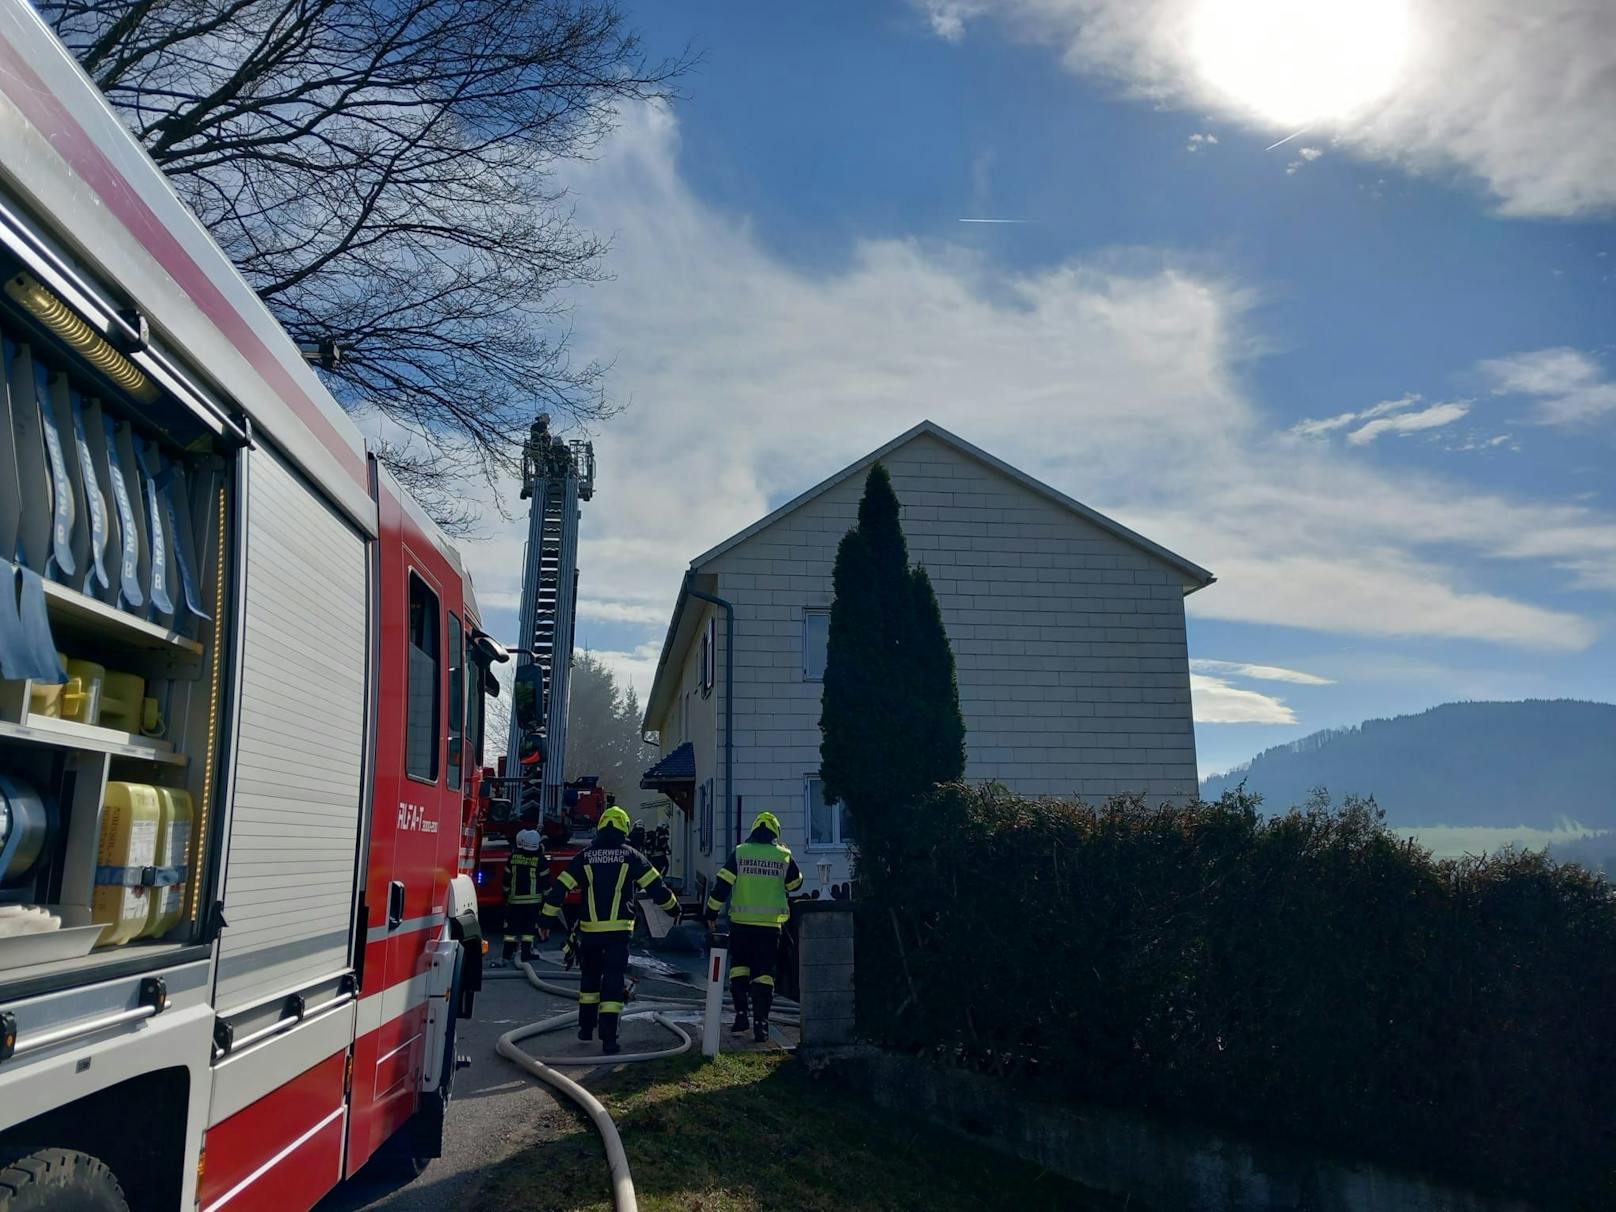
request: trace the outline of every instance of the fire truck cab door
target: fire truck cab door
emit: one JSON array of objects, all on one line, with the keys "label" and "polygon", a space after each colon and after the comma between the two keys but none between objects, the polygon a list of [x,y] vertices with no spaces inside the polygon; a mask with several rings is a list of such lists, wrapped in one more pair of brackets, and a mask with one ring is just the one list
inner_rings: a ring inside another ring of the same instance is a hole
[{"label": "fire truck cab door", "polygon": [[443,934],[448,881],[453,874],[458,849],[462,790],[450,772],[451,631],[462,610],[459,573],[389,490],[390,478],[380,472],[379,641],[374,792],[366,899],[368,910],[359,1035],[355,1047],[348,1173],[355,1172],[382,1142],[408,1120],[418,1106],[427,1049],[432,946]]}]

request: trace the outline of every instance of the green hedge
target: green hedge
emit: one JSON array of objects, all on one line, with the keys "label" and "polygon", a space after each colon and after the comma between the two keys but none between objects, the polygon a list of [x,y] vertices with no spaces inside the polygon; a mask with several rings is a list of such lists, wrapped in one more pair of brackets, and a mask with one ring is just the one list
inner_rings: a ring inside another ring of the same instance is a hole
[{"label": "green hedge", "polygon": [[1442,862],[1388,832],[1371,801],[1332,810],[1322,796],[1306,809],[1266,818],[1248,795],[1170,808],[1120,798],[1104,805],[1020,799],[1000,789],[949,785],[910,815],[911,829],[860,822],[858,1016],[865,1037],[1030,1077],[1063,1097],[1132,1106],[1585,1206],[1616,1206],[1616,901],[1604,877],[1530,853]]}]

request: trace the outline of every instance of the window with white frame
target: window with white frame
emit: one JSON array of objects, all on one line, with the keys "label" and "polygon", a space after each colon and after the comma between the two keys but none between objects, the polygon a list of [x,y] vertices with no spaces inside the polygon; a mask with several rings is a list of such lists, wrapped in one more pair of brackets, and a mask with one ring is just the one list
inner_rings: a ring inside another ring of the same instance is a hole
[{"label": "window with white frame", "polygon": [[710,695],[716,680],[716,618],[710,617],[703,629],[701,641],[699,676],[700,689],[703,697]]},{"label": "window with white frame", "polygon": [[830,611],[826,609],[805,608],[803,612],[803,623],[802,664],[804,681],[822,681],[827,664]]},{"label": "window with white frame", "polygon": [[711,793],[711,779],[697,786],[697,817],[699,825],[699,842],[701,851],[704,855],[712,853],[714,838],[713,803]]},{"label": "window with white frame", "polygon": [[805,775],[805,791],[808,808],[808,844],[810,849],[842,848],[854,840],[844,804],[826,799],[821,778],[818,774]]}]

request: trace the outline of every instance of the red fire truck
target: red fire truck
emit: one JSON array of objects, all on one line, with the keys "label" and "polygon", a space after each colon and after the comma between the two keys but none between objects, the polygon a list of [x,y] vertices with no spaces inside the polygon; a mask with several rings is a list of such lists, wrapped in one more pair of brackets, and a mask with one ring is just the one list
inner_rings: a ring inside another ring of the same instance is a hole
[{"label": "red fire truck", "polygon": [[375,1156],[412,1168],[437,1154],[456,1067],[455,1026],[481,982],[482,951],[473,878],[487,665],[506,654],[482,633],[471,582],[454,548],[377,461],[304,359],[45,25],[22,0],[0,0],[0,553],[10,578],[0,600],[0,1208],[306,1209]]}]

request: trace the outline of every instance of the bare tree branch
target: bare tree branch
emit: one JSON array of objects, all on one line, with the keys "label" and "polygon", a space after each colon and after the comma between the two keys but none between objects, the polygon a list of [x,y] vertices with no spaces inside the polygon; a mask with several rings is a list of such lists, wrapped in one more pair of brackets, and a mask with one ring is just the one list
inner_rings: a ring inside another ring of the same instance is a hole
[{"label": "bare tree branch", "polygon": [[312,345],[334,340],[343,356],[326,381],[344,406],[373,411],[409,436],[382,449],[389,466],[447,525],[470,523],[454,480],[509,470],[535,411],[545,410],[584,425],[611,415],[602,365],[569,358],[564,288],[602,279],[605,242],[580,228],[552,172],[559,161],[589,157],[625,103],[665,97],[693,58],[647,61],[614,0],[41,0],[38,6],[295,340]]}]

